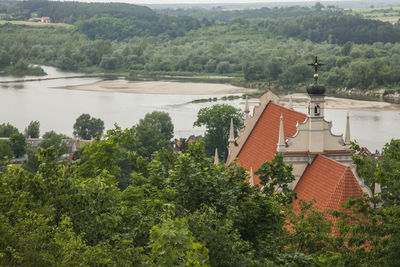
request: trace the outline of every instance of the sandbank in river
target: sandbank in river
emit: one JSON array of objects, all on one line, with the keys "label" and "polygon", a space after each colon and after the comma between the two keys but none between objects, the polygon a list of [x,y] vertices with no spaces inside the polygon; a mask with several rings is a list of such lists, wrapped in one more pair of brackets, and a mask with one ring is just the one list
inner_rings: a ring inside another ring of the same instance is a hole
[{"label": "sandbank in river", "polygon": [[[395,104],[386,102],[372,101],[359,100],[342,98],[332,97],[327,96],[325,99],[325,108],[330,109],[345,109],[368,110],[400,110],[400,104]],[[288,106],[290,97],[292,98],[292,106],[295,108],[305,108],[308,98],[307,94],[298,93],[294,94],[291,94],[280,98],[280,103],[284,105],[284,106]]]},{"label": "sandbank in river", "polygon": [[257,91],[257,90],[238,87],[228,84],[206,83],[180,82],[156,81],[144,81],[144,82],[121,80],[111,80],[107,81],[102,81],[89,84],[70,86],[56,87],[61,89],[108,92],[132,93],[141,94],[158,94],[181,95],[204,95],[227,94],[252,93]]},{"label": "sandbank in river", "polygon": [[[234,94],[258,92],[256,91],[258,90],[239,87],[227,84],[207,83],[201,83],[165,81],[140,81],[113,80],[109,81],[101,81],[89,84],[58,87],[59,89],[78,90],[90,91],[113,92],[127,93],[144,94],[157,94],[180,95],[211,95]],[[386,110],[400,110],[400,105],[386,102],[368,101],[332,97],[326,97],[326,108],[331,109]],[[287,96],[281,97],[280,102],[284,105],[288,105],[290,97],[292,97],[292,103],[294,108],[305,108],[307,101],[307,94],[292,94]]]}]

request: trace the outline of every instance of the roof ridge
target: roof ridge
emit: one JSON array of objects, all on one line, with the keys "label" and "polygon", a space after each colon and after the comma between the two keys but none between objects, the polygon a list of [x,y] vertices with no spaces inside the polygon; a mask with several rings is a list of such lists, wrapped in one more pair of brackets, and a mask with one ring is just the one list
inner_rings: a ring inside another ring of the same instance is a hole
[{"label": "roof ridge", "polygon": [[[345,168],[342,173],[338,182],[335,186],[334,189],[330,195],[327,202],[326,203],[326,207],[324,207],[325,209],[329,208],[330,205],[333,201],[333,197],[334,197],[336,192],[338,192],[339,188],[343,188],[341,186],[344,179],[347,168]],[[342,203],[342,195],[344,194],[341,194],[340,197],[341,198],[339,202],[340,203]]]},{"label": "roof ridge", "polygon": [[[268,107],[268,106],[272,106],[274,105],[280,108],[284,108],[285,109],[289,112],[293,112],[302,115],[306,115],[306,114],[290,109],[283,106],[274,102],[271,100],[269,100],[259,115],[256,122],[255,123],[247,136],[247,137],[250,136],[253,131],[257,126],[260,122],[259,120]],[[248,139],[249,138],[246,138],[240,148],[237,153],[238,156],[246,143]],[[286,139],[289,136],[285,136],[285,141]],[[240,136],[239,134],[238,138]],[[286,144],[286,141],[285,142]]]},{"label": "roof ridge", "polygon": [[237,136],[233,145],[229,145],[229,153],[228,158],[226,162],[229,165],[239,154],[251,133],[252,133],[260,118],[263,114],[270,103],[279,100],[278,96],[277,96],[269,90],[266,90],[263,94],[258,97],[260,101],[259,105],[255,106],[253,109],[253,114],[251,117],[244,119],[244,127],[238,131],[238,136]]},{"label": "roof ridge", "polygon": [[276,103],[272,102],[272,104],[276,105],[292,112],[294,112],[298,114],[305,115],[307,116],[307,114],[297,111],[293,109],[291,109],[279,104],[280,103]]},{"label": "roof ridge", "polygon": [[321,153],[316,154],[321,156],[322,156],[322,157],[327,159],[341,166],[341,167],[350,168],[349,166],[345,164],[330,158],[324,155],[322,151]]},{"label": "roof ridge", "polygon": [[[239,155],[242,149],[245,145],[248,140],[248,138],[259,123],[259,118],[261,118],[263,114],[269,105],[273,104],[273,101],[269,100],[271,101],[268,101],[264,108],[260,113],[252,128],[249,131],[249,132],[246,137],[243,141],[244,141],[241,145],[237,152],[237,155]],[[258,106],[254,108],[259,108],[259,106]],[[243,127],[243,133],[245,129]]]},{"label": "roof ridge", "polygon": [[[344,171],[342,175],[334,189],[327,203],[327,206],[331,206],[328,204],[331,204],[333,200],[333,196],[334,196],[337,191],[338,193],[339,188],[341,188],[340,197],[339,203],[343,203],[347,200],[349,196],[346,196],[346,191],[350,188],[347,182],[354,182],[352,178],[356,179],[355,177],[353,172],[349,166],[347,166]],[[356,184],[358,184],[359,185],[357,180],[356,180]]]}]

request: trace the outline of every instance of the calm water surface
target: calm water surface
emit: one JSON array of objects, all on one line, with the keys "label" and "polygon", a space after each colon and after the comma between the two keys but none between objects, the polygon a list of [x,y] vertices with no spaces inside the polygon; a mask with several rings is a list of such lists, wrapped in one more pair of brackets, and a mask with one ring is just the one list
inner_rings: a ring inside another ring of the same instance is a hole
[{"label": "calm water surface", "polygon": [[[112,128],[115,123],[124,128],[134,126],[145,114],[155,110],[169,112],[174,124],[176,137],[187,137],[192,134],[199,135],[204,133],[204,129],[192,126],[197,116],[199,108],[212,106],[216,102],[198,103],[189,103],[193,100],[214,97],[221,97],[222,95],[205,96],[193,95],[160,95],[78,91],[55,89],[53,87],[69,85],[75,85],[95,82],[101,80],[97,78],[71,78],[67,79],[0,84],[0,123],[9,122],[23,131],[30,121],[37,120],[41,122],[41,133],[52,130],[72,136],[72,127],[77,117],[84,113],[88,113],[92,116],[100,118],[104,121],[107,129]],[[349,110],[351,121],[351,136],[362,145],[367,147],[371,150],[379,149],[387,142],[394,138],[400,138],[400,111],[379,111]],[[333,121],[333,133],[338,134],[344,133],[346,121],[347,110],[333,110],[327,109],[325,119]],[[64,77],[77,75],[74,73],[64,73],[50,67],[43,67],[49,75],[45,77]],[[218,101],[218,103],[224,103],[243,108],[243,99],[230,101]],[[11,77],[0,77],[0,81],[20,79]],[[305,108],[298,111],[305,112]],[[28,79],[32,77],[24,77]]]}]

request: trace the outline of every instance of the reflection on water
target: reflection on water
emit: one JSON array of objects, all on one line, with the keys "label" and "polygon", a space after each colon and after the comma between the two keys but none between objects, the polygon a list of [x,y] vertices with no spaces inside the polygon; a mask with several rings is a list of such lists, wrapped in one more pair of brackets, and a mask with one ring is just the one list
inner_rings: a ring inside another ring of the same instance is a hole
[{"label": "reflection on water", "polygon": [[[54,87],[92,83],[98,81],[98,78],[73,78],[55,80],[37,81],[17,83],[23,87],[16,89],[13,84],[2,84],[0,90],[0,123],[10,122],[22,131],[33,120],[39,120],[41,124],[41,133],[52,130],[72,136],[72,127],[77,117],[83,113],[88,113],[103,120],[107,129],[112,128],[115,123],[124,128],[134,126],[145,114],[155,110],[169,112],[174,124],[176,137],[187,137],[192,134],[199,135],[204,133],[204,128],[192,127],[196,119],[198,110],[203,107],[209,107],[217,103],[224,103],[243,108],[243,100],[239,99],[214,102],[190,103],[194,98],[198,100],[199,96],[189,95],[159,95],[79,91],[54,89]],[[367,147],[371,150],[379,149],[392,138],[400,138],[400,111],[379,111],[349,110],[351,122],[351,136],[362,145]],[[336,134],[344,134],[347,110],[326,110],[326,119],[334,121],[332,131]],[[76,73],[63,73],[47,66],[46,71],[51,77],[70,76],[76,75]],[[223,95],[215,95],[211,96],[201,96],[201,98],[215,97],[219,98]],[[305,108],[298,111],[305,112]]]}]

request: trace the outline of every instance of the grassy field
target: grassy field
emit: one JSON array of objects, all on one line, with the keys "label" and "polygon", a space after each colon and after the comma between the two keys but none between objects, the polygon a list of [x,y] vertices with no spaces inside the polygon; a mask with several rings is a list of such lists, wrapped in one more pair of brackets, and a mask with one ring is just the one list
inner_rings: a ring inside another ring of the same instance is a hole
[{"label": "grassy field", "polygon": [[396,7],[392,7],[376,8],[370,7],[372,8],[360,8],[346,9],[347,12],[355,14],[359,14],[365,18],[368,19],[380,20],[381,21],[393,23],[393,24],[399,21],[400,17],[400,6]]},{"label": "grassy field", "polygon": [[59,27],[72,27],[74,26],[70,24],[60,23],[44,23],[38,22],[20,21],[10,21],[0,20],[0,25],[7,23],[9,23],[21,25],[35,26],[42,27],[56,26]]}]

